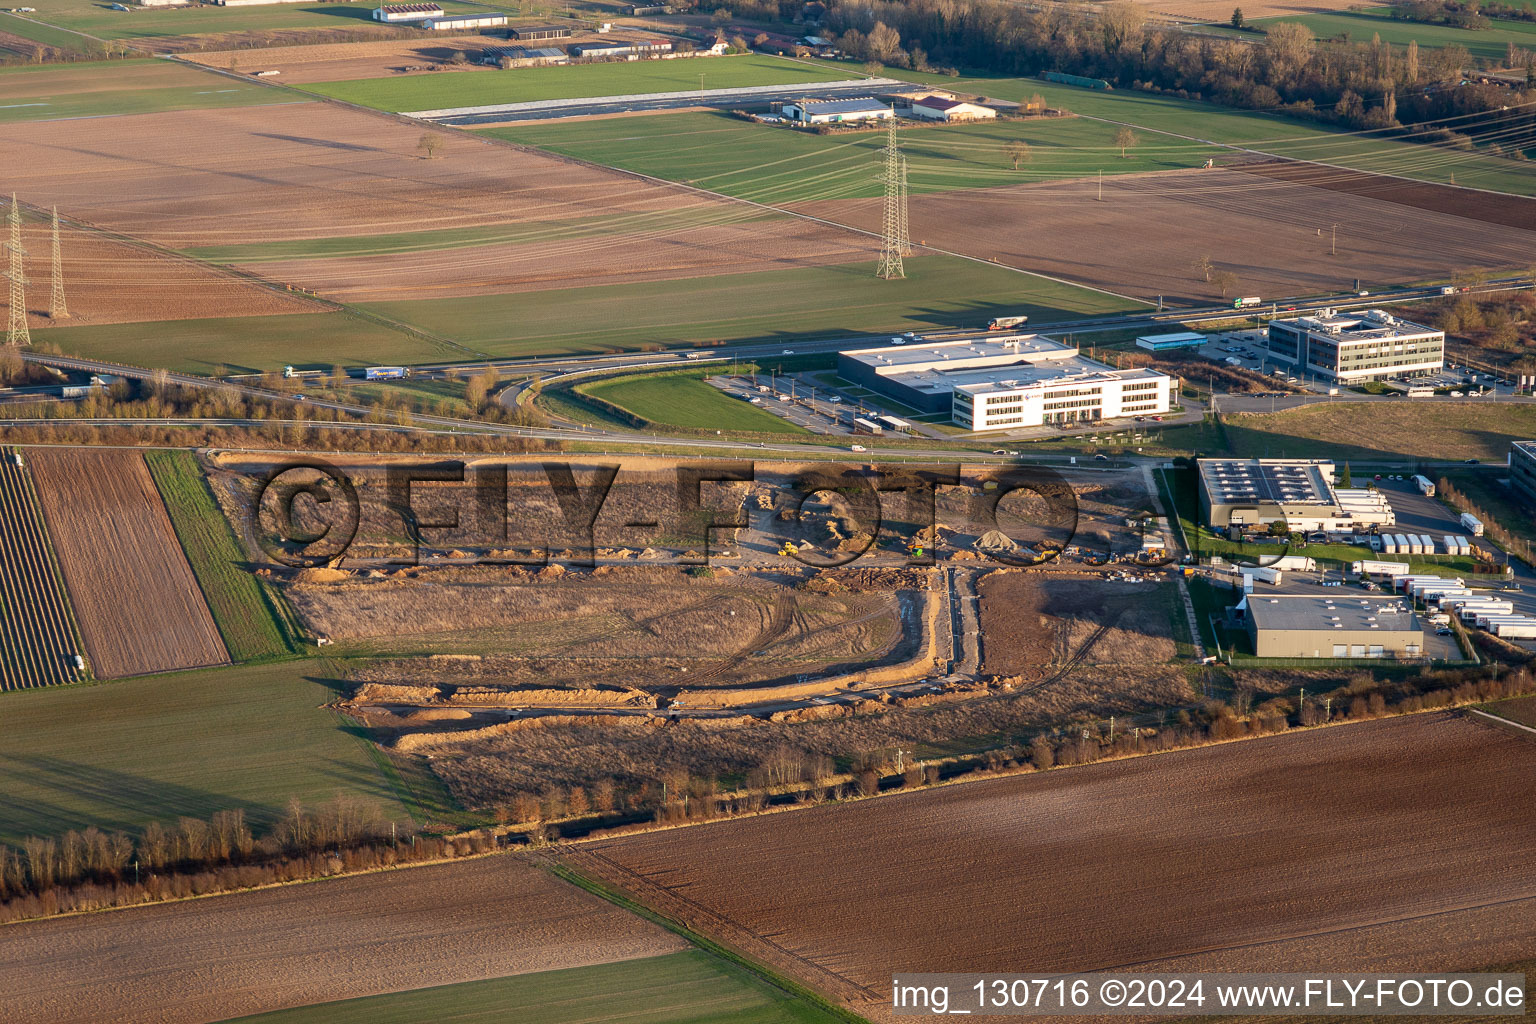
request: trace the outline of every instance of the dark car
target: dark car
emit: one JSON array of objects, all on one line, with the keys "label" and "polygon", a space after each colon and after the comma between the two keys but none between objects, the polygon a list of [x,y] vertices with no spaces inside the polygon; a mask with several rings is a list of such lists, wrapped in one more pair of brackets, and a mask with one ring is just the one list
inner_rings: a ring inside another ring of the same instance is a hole
[{"label": "dark car", "polygon": [[1464,464],[1472,465],[1479,464],[1481,460],[1474,458],[1469,458],[1464,460],[1463,459]]}]

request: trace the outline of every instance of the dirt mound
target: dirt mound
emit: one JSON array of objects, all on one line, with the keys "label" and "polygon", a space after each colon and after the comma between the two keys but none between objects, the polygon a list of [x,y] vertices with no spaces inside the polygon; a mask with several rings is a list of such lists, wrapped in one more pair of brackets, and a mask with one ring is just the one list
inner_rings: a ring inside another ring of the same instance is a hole
[{"label": "dirt mound", "polygon": [[315,584],[341,582],[352,578],[351,573],[343,570],[328,568],[312,567],[299,570],[294,577],[295,582],[305,584]]}]

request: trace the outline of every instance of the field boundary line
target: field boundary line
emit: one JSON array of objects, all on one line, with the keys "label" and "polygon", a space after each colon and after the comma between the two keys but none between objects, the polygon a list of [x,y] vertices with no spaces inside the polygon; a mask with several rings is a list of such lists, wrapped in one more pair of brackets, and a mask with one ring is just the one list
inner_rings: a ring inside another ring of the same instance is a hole
[{"label": "field boundary line", "polygon": [[[866,1019],[833,1002],[821,994],[644,903],[635,894],[628,894],[599,878],[590,877],[563,860],[534,858],[556,877],[685,938],[702,950],[743,968],[770,985],[807,1002],[849,1024],[871,1024]],[[812,966],[831,975],[841,983],[851,985],[877,999],[876,995],[819,965],[805,961]],[[623,872],[629,871],[590,849],[582,852]],[[800,960],[795,954],[788,955]]]},{"label": "field boundary line", "polygon": [[1467,708],[1469,712],[1501,728],[1517,730],[1536,736],[1536,728],[1475,708]]}]

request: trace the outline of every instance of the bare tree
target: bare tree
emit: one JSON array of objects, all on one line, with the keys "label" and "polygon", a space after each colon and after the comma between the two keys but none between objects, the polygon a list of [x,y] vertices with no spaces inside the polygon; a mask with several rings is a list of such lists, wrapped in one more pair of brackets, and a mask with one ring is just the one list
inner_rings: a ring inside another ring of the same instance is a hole
[{"label": "bare tree", "polygon": [[1216,285],[1224,298],[1236,289],[1238,281],[1237,276],[1231,271],[1223,270],[1215,272],[1210,279],[1212,283]]},{"label": "bare tree", "polygon": [[1032,158],[1032,153],[1028,144],[1020,140],[1013,140],[1006,145],[1005,152],[1013,170],[1017,171],[1022,164],[1030,162]]},{"label": "bare tree", "polygon": [[1209,255],[1201,255],[1194,260],[1192,265],[1194,269],[1202,274],[1204,280],[1209,283],[1212,279],[1212,275],[1214,270],[1214,265]]},{"label": "bare tree", "polygon": [[434,159],[437,152],[440,148],[442,143],[442,136],[428,132],[421,136],[418,143],[418,150],[422,152],[427,160]]},{"label": "bare tree", "polygon": [[1139,139],[1135,132],[1126,126],[1120,126],[1116,131],[1114,139],[1114,145],[1121,150],[1121,158],[1125,159],[1127,155],[1127,150],[1138,145]]}]

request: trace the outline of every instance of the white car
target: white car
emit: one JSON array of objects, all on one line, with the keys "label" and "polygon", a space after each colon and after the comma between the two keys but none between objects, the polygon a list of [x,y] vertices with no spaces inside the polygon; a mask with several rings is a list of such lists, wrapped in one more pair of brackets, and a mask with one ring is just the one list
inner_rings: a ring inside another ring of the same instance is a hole
[{"label": "white car", "polygon": [[849,447],[852,452],[867,452],[867,449],[864,445],[854,444]]},{"label": "white car", "polygon": [[784,349],[781,354],[787,356],[795,354],[793,349]]},{"label": "white car", "polygon": [[842,402],[841,396],[835,396],[830,397],[829,404],[838,404]]}]

